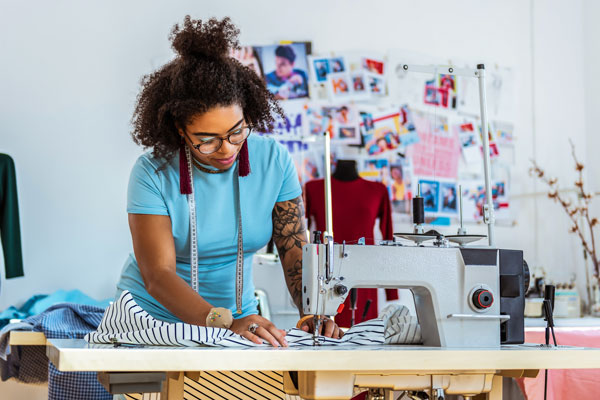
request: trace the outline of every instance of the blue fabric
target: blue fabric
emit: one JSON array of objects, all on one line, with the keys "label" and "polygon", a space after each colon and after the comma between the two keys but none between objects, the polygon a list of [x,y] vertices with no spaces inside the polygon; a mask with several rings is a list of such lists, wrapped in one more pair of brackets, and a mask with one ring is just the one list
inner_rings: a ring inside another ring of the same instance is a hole
[{"label": "blue fabric", "polygon": [[0,329],[9,324],[11,319],[24,319],[35,314],[31,311],[35,304],[46,297],[48,296],[44,294],[45,295],[35,295],[28,299],[23,305],[19,307],[11,306],[6,309],[0,313]]},{"label": "blue fabric", "polygon": [[0,329],[7,325],[11,319],[24,319],[30,316],[41,313],[53,305],[61,303],[71,303],[92,305],[105,309],[109,304],[109,299],[98,301],[86,295],[79,290],[59,290],[49,295],[43,294],[34,295],[25,302],[22,306],[18,307],[12,306],[0,313]]},{"label": "blue fabric", "polygon": [[[99,307],[69,303],[62,303],[51,307],[41,314],[30,317],[22,322],[31,324],[34,331],[42,331],[47,338],[76,339],[83,338],[88,332],[96,330],[102,319],[105,309]],[[62,372],[57,370],[53,364],[48,362],[48,400],[77,400],[81,399],[98,400],[111,400],[112,397],[102,386],[98,381],[96,372]]]},{"label": "blue fabric", "polygon": [[11,346],[10,351],[7,347],[8,335],[5,334],[12,328],[16,330],[30,330],[43,332],[48,339],[55,338],[69,338],[78,339],[82,338],[88,333],[96,330],[102,319],[105,308],[82,304],[62,303],[51,306],[43,313],[32,316],[17,324],[10,324],[3,329],[0,338],[0,367],[3,380],[13,377],[23,382],[33,382],[37,383],[45,381],[47,376],[49,391],[48,400],[77,400],[81,399],[96,400],[109,400],[113,397],[98,383],[96,372],[60,372],[46,359],[44,346]]},{"label": "blue fabric", "polygon": [[9,324],[0,330],[0,378],[4,381],[13,378],[20,382],[27,383],[40,383],[47,382],[48,378],[48,360],[46,356],[46,350],[45,346],[9,346],[10,331],[32,331],[32,325],[22,322]]},{"label": "blue fabric", "polygon": [[[223,174],[209,174],[194,168],[194,186],[197,211],[199,273],[199,294],[215,307],[230,308],[236,318],[257,313],[257,302],[254,296],[254,286],[252,278],[252,258],[255,252],[265,246],[272,235],[272,211],[276,202],[291,200],[301,195],[301,189],[293,162],[287,150],[270,138],[251,135],[248,139],[248,146],[251,172],[248,176],[239,178],[244,240],[244,287],[241,315],[235,315],[235,272],[237,252],[237,230],[236,197],[233,178],[237,179],[237,168],[233,167]],[[153,214],[170,216],[176,252],[176,273],[190,284],[189,214],[186,196],[179,193],[179,156],[175,157],[168,163],[147,153],[140,157],[133,168],[129,182],[127,212],[135,214]],[[124,290],[128,290],[142,308],[155,318],[169,322],[182,322],[147,293],[135,258],[132,253],[126,261],[118,285],[117,298]]]}]

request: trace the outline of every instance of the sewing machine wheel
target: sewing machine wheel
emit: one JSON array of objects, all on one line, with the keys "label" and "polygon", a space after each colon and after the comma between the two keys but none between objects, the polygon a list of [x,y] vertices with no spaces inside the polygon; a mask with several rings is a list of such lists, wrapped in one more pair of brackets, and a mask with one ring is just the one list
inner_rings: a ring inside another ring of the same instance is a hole
[{"label": "sewing machine wheel", "polygon": [[453,243],[457,243],[461,246],[480,240],[487,237],[486,235],[448,235],[444,237]]},{"label": "sewing machine wheel", "polygon": [[418,245],[423,242],[436,239],[436,235],[423,234],[407,233],[394,233],[394,236],[398,237],[415,242]]}]

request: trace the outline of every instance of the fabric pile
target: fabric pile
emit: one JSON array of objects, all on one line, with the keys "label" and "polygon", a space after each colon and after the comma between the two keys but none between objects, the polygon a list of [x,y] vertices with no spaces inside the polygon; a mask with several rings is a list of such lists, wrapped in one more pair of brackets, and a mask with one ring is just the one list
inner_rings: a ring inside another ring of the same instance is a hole
[{"label": "fabric pile", "polygon": [[[170,323],[154,319],[136,303],[131,293],[124,291],[119,298],[107,310],[96,331],[85,335],[85,341],[102,344],[112,344],[116,343],[136,345],[183,346],[212,346],[227,347],[242,346],[246,347],[271,346],[267,342],[256,344],[227,329],[192,325],[184,323]],[[370,345],[393,344],[412,344],[421,342],[420,329],[415,317],[409,316],[407,307],[396,305],[389,305],[381,318],[366,321],[351,327],[341,339],[336,339],[320,336],[319,340],[322,345]],[[286,339],[290,347],[305,346],[313,346],[312,334],[295,328],[287,332]]]},{"label": "fabric pile", "polygon": [[96,329],[102,318],[105,308],[88,305],[69,303],[60,303],[52,306],[42,313],[28,318],[19,323],[8,324],[0,332],[0,369],[2,380],[13,378],[26,383],[41,383],[48,382],[48,400],[76,400],[80,399],[101,400],[109,400],[113,397],[99,383],[95,372],[60,372],[46,359],[46,346],[9,346],[9,335],[12,330],[43,332],[47,338],[80,339],[87,333]]}]

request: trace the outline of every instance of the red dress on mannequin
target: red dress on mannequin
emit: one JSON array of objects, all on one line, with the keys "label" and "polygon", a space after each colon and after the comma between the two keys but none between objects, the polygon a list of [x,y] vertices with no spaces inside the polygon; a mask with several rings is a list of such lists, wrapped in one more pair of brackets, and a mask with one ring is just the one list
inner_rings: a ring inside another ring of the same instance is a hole
[{"label": "red dress on mannequin", "polygon": [[[367,245],[374,244],[373,233],[376,219],[380,220],[380,228],[383,239],[393,240],[393,233],[390,202],[387,189],[382,183],[370,181],[361,178],[345,181],[332,178],[333,235],[336,243],[356,244],[359,238],[364,237]],[[307,216],[315,221],[316,229],[322,232],[325,231],[325,210],[324,179],[317,179],[305,183],[305,204]],[[365,320],[377,318],[377,289],[372,288],[357,289],[357,308],[355,316],[355,323],[363,322],[362,316],[367,300],[371,299],[371,304],[366,315]],[[334,317],[336,322],[340,327],[349,327],[351,319],[350,295],[347,297],[343,311]],[[398,299],[397,289],[385,290],[388,300]]]}]

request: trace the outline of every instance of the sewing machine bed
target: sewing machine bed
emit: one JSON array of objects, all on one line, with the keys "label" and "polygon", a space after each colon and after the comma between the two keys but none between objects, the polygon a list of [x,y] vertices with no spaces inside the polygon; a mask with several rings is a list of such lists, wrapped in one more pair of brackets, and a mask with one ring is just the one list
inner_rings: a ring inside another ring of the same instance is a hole
[{"label": "sewing machine bed", "polygon": [[443,348],[403,345],[299,347],[291,348],[236,348],[147,346],[138,348],[122,347],[115,348],[111,345],[90,344],[81,339],[49,339],[47,349],[48,358],[61,371],[242,371],[276,370],[281,371],[375,371],[379,372],[404,371],[459,371],[565,369],[600,368],[600,349],[572,347],[544,348],[537,344],[507,345],[497,348]]}]

